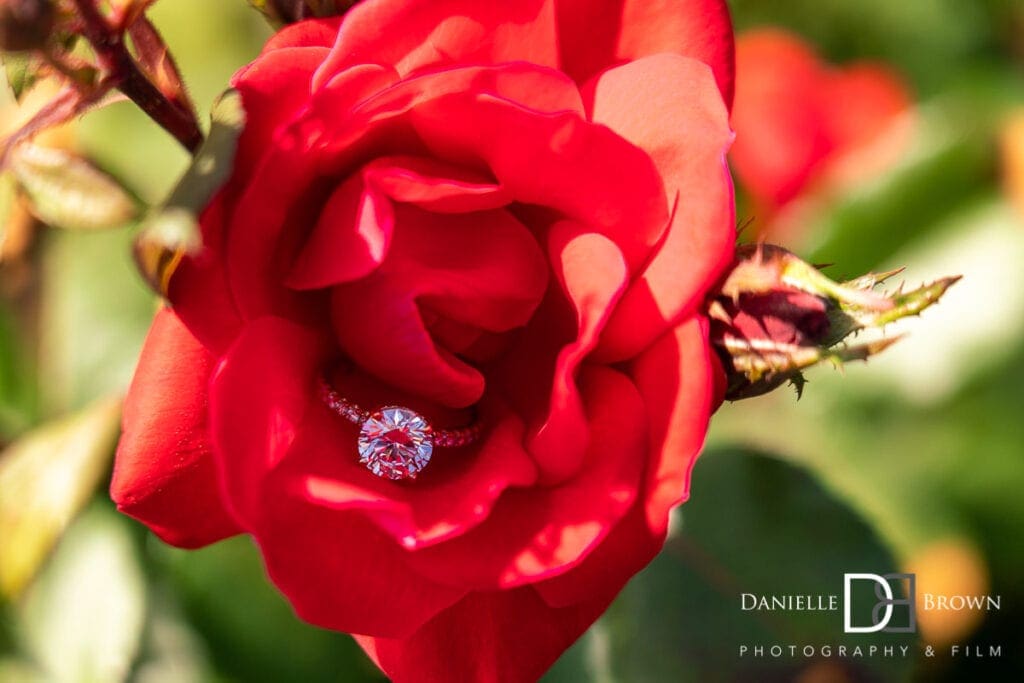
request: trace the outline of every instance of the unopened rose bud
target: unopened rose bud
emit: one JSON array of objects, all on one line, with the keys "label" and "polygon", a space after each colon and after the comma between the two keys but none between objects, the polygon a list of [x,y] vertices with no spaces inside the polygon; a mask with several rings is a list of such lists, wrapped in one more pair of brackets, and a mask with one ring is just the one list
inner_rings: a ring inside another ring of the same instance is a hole
[{"label": "unopened rose bud", "polygon": [[899,337],[858,344],[847,344],[844,340],[866,328],[880,329],[890,322],[919,313],[937,301],[958,278],[946,278],[905,293],[900,289],[887,296],[871,290],[900,271],[866,275],[845,283],[834,282],[818,270],[784,249],[769,244],[739,246],[733,266],[710,305],[711,337],[728,375],[727,398],[734,400],[763,394],[787,382],[794,384],[799,392],[803,385],[803,370],[825,360],[838,365],[850,360],[864,360],[880,352],[896,341]]},{"label": "unopened rose bud", "polygon": [[40,48],[44,46],[53,28],[56,16],[56,11],[52,0],[0,0],[0,49],[7,51],[22,51]]}]

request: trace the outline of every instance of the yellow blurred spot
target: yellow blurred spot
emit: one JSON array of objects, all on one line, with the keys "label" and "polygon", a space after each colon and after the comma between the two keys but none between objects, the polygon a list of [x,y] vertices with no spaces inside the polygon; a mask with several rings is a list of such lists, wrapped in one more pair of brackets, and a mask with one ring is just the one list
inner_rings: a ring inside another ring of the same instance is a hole
[{"label": "yellow blurred spot", "polygon": [[[0,201],[0,260],[5,266],[4,278],[0,282],[6,294],[17,293],[26,277],[24,266],[21,262],[30,245],[35,232],[35,219],[29,210],[27,203],[12,187],[9,201]],[[0,97],[0,140],[5,139],[24,125],[60,91],[61,85],[56,79],[48,78],[35,83],[18,102],[9,92]],[[75,148],[74,120],[67,123],[42,131],[32,138],[37,145],[71,151]],[[0,89],[6,89],[6,83],[2,83]],[[8,175],[4,182],[11,182]]]},{"label": "yellow blurred spot", "polygon": [[[947,609],[936,608],[936,604],[948,603],[953,596],[987,596],[990,586],[988,572],[985,562],[978,551],[966,538],[946,538],[923,547],[907,561],[907,571],[916,575],[916,599],[918,626],[924,640],[937,646],[963,641],[973,632],[984,618],[986,611],[979,609]],[[931,596],[932,608],[928,609],[927,595]]]},{"label": "yellow blurred spot", "polygon": [[795,679],[794,683],[848,683],[852,680],[846,669],[841,664],[831,661],[820,661],[810,665],[799,673]]},{"label": "yellow blurred spot", "polygon": [[[0,103],[0,140],[19,129],[60,91],[62,85],[56,79],[47,78],[36,83],[24,94],[19,102],[15,102],[12,97],[5,97]],[[33,138],[36,143],[45,146],[71,150],[75,144],[74,120],[67,123],[43,131]]]},{"label": "yellow blurred spot", "polygon": [[1000,135],[1000,146],[1003,170],[1003,185],[1007,196],[1020,213],[1024,217],[1024,108],[1011,115],[1004,125]]},{"label": "yellow blurred spot", "polygon": [[70,521],[88,500],[106,473],[119,430],[121,399],[107,399],[98,401],[80,413],[39,427],[19,438],[0,454],[0,596],[16,597],[33,577]]}]

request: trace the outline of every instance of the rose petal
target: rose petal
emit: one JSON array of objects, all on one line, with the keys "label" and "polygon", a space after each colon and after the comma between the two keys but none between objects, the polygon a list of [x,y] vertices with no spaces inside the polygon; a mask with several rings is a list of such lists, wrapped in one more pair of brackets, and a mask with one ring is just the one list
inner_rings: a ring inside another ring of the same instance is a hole
[{"label": "rose petal", "polygon": [[351,167],[360,156],[400,152],[406,154],[419,151],[423,145],[400,126],[411,111],[429,101],[454,93],[486,93],[515,101],[536,112],[547,113],[567,111],[585,112],[576,83],[557,71],[522,61],[494,66],[462,66],[421,73],[381,88],[369,99],[352,99],[349,87],[334,87],[334,83],[349,73],[343,71],[315,94],[307,128],[312,127],[306,136],[321,138],[325,159],[321,167],[325,173],[339,173]]},{"label": "rose petal", "polygon": [[229,504],[237,517],[250,527],[264,515],[263,479],[285,456],[295,439],[301,422],[314,397],[317,375],[325,364],[326,357],[324,340],[312,331],[281,318],[264,317],[247,324],[238,338],[218,364],[210,384],[210,416],[211,432]]},{"label": "rose petal", "polygon": [[316,185],[316,174],[304,152],[300,141],[290,135],[278,139],[277,144],[263,160],[238,201],[228,224],[224,263],[233,297],[244,319],[253,320],[263,316],[277,315],[307,320],[310,299],[288,288],[285,280],[304,238],[316,223],[319,205],[324,201],[323,188]]},{"label": "rose petal", "polygon": [[333,290],[331,307],[334,331],[343,350],[356,363],[382,381],[449,407],[466,407],[479,400],[484,390],[484,378],[478,370],[435,343],[424,324],[413,293],[406,285],[384,274],[369,281],[361,281],[337,287]]},{"label": "rose petal", "polygon": [[410,633],[437,612],[458,600],[465,591],[433,584],[409,569],[399,546],[359,514],[327,509],[292,495],[292,478],[281,474],[293,459],[307,457],[308,436],[298,436],[310,428],[307,414],[322,417],[323,409],[315,395],[316,380],[325,360],[323,341],[311,331],[279,318],[266,317],[250,323],[218,367],[210,386],[211,423],[226,494],[232,506],[261,547],[269,574],[305,620],[327,628],[397,637]]},{"label": "rose petal", "polygon": [[434,64],[494,64],[517,61],[552,67],[557,65],[554,11],[551,0],[522,0],[514,3],[497,0],[449,0],[441,4],[435,0],[365,0],[350,10],[345,16],[330,56],[317,74],[318,83],[326,81],[335,73],[355,63],[373,62],[393,65],[402,76]]},{"label": "rose petal", "polygon": [[656,339],[698,303],[731,260],[736,231],[731,181],[724,157],[732,139],[727,113],[707,66],[694,60],[673,55],[656,55],[605,72],[587,88],[593,90],[593,119],[605,124],[647,152],[664,180],[667,196],[674,206],[670,227],[660,248],[622,299],[603,334],[597,354],[604,361],[631,358]]},{"label": "rose petal", "polygon": [[640,398],[627,377],[609,368],[586,366],[580,373],[581,394],[589,425],[589,447],[584,465],[577,476],[558,486],[507,491],[497,502],[485,524],[447,542],[413,551],[408,557],[410,564],[427,577],[450,585],[467,586],[480,590],[515,587],[567,572],[596,548],[632,505],[640,486],[647,444],[646,420]]},{"label": "rose petal", "polygon": [[291,121],[309,100],[312,76],[327,54],[327,50],[319,47],[286,47],[267,52],[249,65],[238,71],[232,79],[232,85],[241,93],[246,115],[245,126],[239,142],[231,183],[234,187],[241,187],[257,168],[259,161],[273,142],[275,135]]},{"label": "rose petal", "polygon": [[404,482],[394,482],[375,476],[359,463],[356,448],[358,428],[325,408],[321,411],[313,411],[303,426],[291,455],[282,465],[279,475],[289,495],[329,509],[359,512],[405,548],[414,549],[445,541],[485,522],[496,500],[509,486],[529,486],[536,482],[536,468],[522,447],[523,424],[504,408],[484,411],[480,418],[489,427],[486,436],[479,444],[457,449],[437,449],[429,466],[411,486]]},{"label": "rose petal", "polygon": [[632,268],[639,268],[667,226],[668,207],[662,184],[649,157],[606,127],[587,122],[574,111],[541,116],[503,98],[485,94],[461,93],[432,100],[412,110],[411,117],[418,134],[438,157],[469,164],[473,158],[484,164],[517,201],[549,208],[567,218],[591,227],[617,244]]},{"label": "rose petal", "polygon": [[[632,363],[631,374],[642,396],[649,418],[651,442],[656,457],[647,474],[647,486],[644,498],[649,528],[658,535],[667,529],[669,510],[688,499],[691,472],[706,436],[715,391],[712,361],[714,354],[708,339],[708,323],[704,317],[695,317],[679,325],[643,353]],[[679,378],[675,385],[665,379],[673,377],[673,370]]]},{"label": "rose petal", "polygon": [[578,471],[588,450],[588,426],[575,380],[580,364],[593,348],[619,297],[627,286],[629,273],[621,252],[615,244],[600,234],[580,231],[580,226],[564,222],[553,227],[548,237],[550,257],[561,285],[576,312],[577,339],[562,347],[555,364],[548,413],[543,423],[529,435],[528,448],[542,470],[542,482],[547,485],[564,481]]},{"label": "rose petal", "polygon": [[463,213],[499,208],[511,202],[511,195],[492,178],[476,171],[425,157],[395,156],[377,158],[363,169],[368,182],[396,201],[413,204],[421,208],[440,213]]},{"label": "rose petal", "polygon": [[795,37],[777,30],[762,30],[743,35],[737,43],[738,79],[733,121],[739,136],[731,152],[731,158],[738,179],[757,201],[769,209],[780,206],[797,195],[807,182],[815,169],[828,154],[831,146],[821,111],[822,87],[826,77],[823,66],[810,48]]},{"label": "rose petal", "polygon": [[484,379],[480,372],[434,342],[421,317],[421,306],[441,316],[488,331],[502,332],[523,324],[531,317],[547,286],[546,262],[529,231],[504,210],[440,216],[399,204],[396,208],[397,227],[389,259],[370,277],[334,288],[332,309],[335,332],[343,349],[356,363],[384,381],[448,406],[463,407],[478,401],[484,390]]},{"label": "rose petal", "polygon": [[582,84],[597,73],[621,63],[660,53],[673,53],[699,60],[710,65],[727,106],[732,102],[734,67],[732,27],[726,2],[722,0],[556,0],[560,51],[564,70]]},{"label": "rose petal", "polygon": [[327,201],[312,234],[293,264],[285,282],[290,287],[298,289],[315,289],[364,277],[378,267],[383,261],[388,250],[394,228],[394,213],[391,203],[373,183],[366,182],[363,175],[353,175],[336,190]]},{"label": "rose petal", "polygon": [[440,585],[423,578],[403,563],[405,553],[383,532],[359,513],[330,510],[294,500],[272,488],[264,505],[265,516],[252,532],[261,549],[270,578],[287,597],[301,618],[320,627],[352,633],[364,633],[385,637],[398,638],[408,636],[431,618],[463,597],[465,590]]},{"label": "rose petal", "polygon": [[[315,224],[318,204],[323,201],[324,183],[364,155],[382,151],[374,145],[393,145],[403,137],[394,130],[413,108],[447,90],[470,87],[489,92],[505,92],[526,97],[537,106],[583,109],[576,89],[562,74],[527,64],[511,64],[498,67],[458,69],[407,80],[394,87],[379,89],[392,78],[389,71],[370,65],[355,67],[335,77],[315,95],[308,115],[280,133],[238,201],[230,223],[227,244],[229,278],[234,296],[243,315],[248,318],[269,314],[293,314],[305,304],[282,284],[309,226]],[[279,242],[283,236],[291,240],[290,246]]]},{"label": "rose petal", "polygon": [[825,120],[829,136],[840,153],[870,142],[887,129],[895,118],[911,107],[912,103],[907,84],[902,81],[892,69],[884,65],[865,63],[855,63],[831,73],[824,86],[827,92],[823,98]]},{"label": "rose petal", "polygon": [[422,157],[396,156],[377,158],[343,183],[328,200],[313,233],[293,265],[287,280],[288,286],[299,289],[315,289],[364,277],[382,263],[389,247],[394,226],[394,212],[388,198],[441,213],[478,211],[504,206],[511,198],[499,185],[476,172]]},{"label": "rose petal", "polygon": [[312,18],[284,26],[271,36],[261,52],[265,54],[273,50],[292,47],[321,47],[330,48],[335,44],[342,16],[322,18]]},{"label": "rose petal", "polygon": [[514,590],[470,594],[457,604],[441,613],[408,638],[399,640],[356,636],[357,641],[375,663],[397,683],[432,683],[436,681],[472,681],[476,683],[490,683],[537,680],[607,607],[609,600],[592,599],[574,606],[557,609],[546,605],[530,586]]},{"label": "rose petal", "polygon": [[710,413],[715,404],[713,372],[714,354],[708,342],[706,319],[692,318],[660,339],[633,363],[631,371],[646,408],[651,429],[652,458],[647,465],[644,488],[633,508],[615,527],[605,540],[573,571],[537,584],[538,593],[553,607],[563,607],[585,600],[614,596],[628,580],[654,558],[664,542],[671,510],[687,498],[691,472],[705,438]]},{"label": "rose petal", "polygon": [[111,496],[121,511],[145,523],[166,542],[183,547],[198,547],[238,533],[242,530],[222,504],[207,426],[207,382],[215,360],[169,309],[162,309],[157,315],[145,343],[136,372],[124,404],[122,436],[118,448],[111,487]]},{"label": "rose petal", "polygon": [[[301,117],[275,133],[273,143],[264,150],[257,167],[240,192],[229,220],[226,241],[226,265],[233,296],[243,316],[248,319],[270,314],[277,314],[300,318],[310,302],[284,286],[284,280],[303,242],[316,222],[320,207],[332,189],[318,167],[316,154],[310,149],[319,142],[315,131],[307,130]],[[352,107],[391,81],[394,74],[387,68],[365,64],[342,73],[324,89],[324,97],[341,98],[338,105]],[[282,54],[285,50],[277,50],[263,59]],[[344,107],[337,115],[346,113]]]},{"label": "rose petal", "polygon": [[206,347],[216,353],[223,352],[236,336],[242,324],[242,319],[231,292],[223,265],[226,192],[222,190],[216,194],[211,202],[200,216],[202,246],[198,254],[184,256],[172,276],[168,288],[168,298],[174,308],[175,313],[195,337]]}]

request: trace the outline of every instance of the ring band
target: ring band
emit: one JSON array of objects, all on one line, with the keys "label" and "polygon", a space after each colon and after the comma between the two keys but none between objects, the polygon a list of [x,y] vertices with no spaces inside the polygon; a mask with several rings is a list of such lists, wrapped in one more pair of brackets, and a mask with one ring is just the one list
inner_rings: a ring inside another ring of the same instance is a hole
[{"label": "ring band", "polygon": [[434,447],[458,448],[468,445],[479,439],[483,429],[479,422],[453,429],[435,429],[426,418],[405,406],[391,405],[369,411],[339,394],[322,376],[319,387],[320,398],[334,412],[359,427],[358,448],[361,463],[378,476],[394,480],[414,479],[430,461]]}]

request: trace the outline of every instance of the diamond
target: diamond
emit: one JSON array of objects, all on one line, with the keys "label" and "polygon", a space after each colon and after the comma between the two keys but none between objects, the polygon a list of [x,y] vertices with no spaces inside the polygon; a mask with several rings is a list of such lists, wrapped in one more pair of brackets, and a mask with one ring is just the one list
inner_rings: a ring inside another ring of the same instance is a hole
[{"label": "diamond", "polygon": [[358,439],[360,462],[376,475],[394,480],[413,478],[430,462],[434,444],[433,431],[428,421],[416,412],[402,406],[387,406],[371,414],[362,422]]}]

